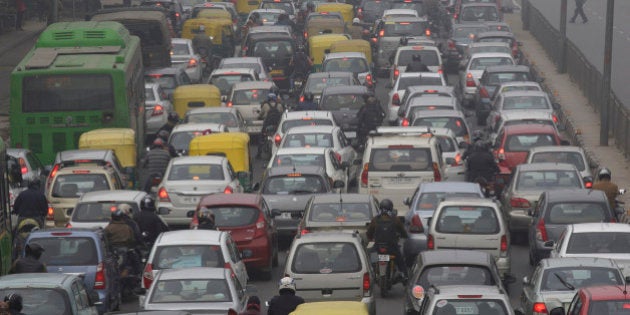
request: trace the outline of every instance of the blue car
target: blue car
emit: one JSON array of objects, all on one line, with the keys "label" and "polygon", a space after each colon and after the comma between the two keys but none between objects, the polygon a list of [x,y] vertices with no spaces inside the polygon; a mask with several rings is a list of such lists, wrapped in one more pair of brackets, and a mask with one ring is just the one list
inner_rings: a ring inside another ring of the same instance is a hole
[{"label": "blue car", "polygon": [[119,287],[119,274],[116,262],[109,250],[106,238],[102,229],[82,229],[51,229],[31,232],[25,243],[36,243],[42,246],[45,250],[40,259],[47,267],[48,273],[70,273],[83,275],[85,285],[88,289],[93,290],[98,294],[99,300],[96,304],[99,314],[119,309],[121,302],[121,295]]}]

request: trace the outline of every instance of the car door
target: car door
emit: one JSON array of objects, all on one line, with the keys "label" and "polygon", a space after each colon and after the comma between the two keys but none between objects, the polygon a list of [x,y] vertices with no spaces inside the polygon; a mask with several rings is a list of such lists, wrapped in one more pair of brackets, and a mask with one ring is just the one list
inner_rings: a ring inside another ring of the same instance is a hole
[{"label": "car door", "polygon": [[228,233],[226,233],[225,246],[227,250],[227,256],[224,251],[224,256],[229,261],[231,268],[239,282],[243,285],[247,284],[248,277],[246,267],[244,263],[241,258],[241,254],[238,250],[236,244]]},{"label": "car door", "polygon": [[81,280],[78,279],[73,281],[71,285],[72,296],[71,299],[73,298],[77,314],[82,315],[94,315],[99,314],[95,307],[90,305],[89,297],[85,286]]},{"label": "car door", "polygon": [[540,264],[534,271],[531,275],[532,276],[528,279],[528,283],[523,283],[523,289],[522,294],[520,298],[521,308],[525,310],[533,310],[533,304],[536,302],[537,296],[536,292],[542,268],[541,269]]}]

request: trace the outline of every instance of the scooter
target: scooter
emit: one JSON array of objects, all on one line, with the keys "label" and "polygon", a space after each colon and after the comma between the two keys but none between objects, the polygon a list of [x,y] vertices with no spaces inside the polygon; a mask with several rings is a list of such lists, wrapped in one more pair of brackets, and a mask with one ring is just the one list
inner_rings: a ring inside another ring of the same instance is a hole
[{"label": "scooter", "polygon": [[129,301],[141,286],[141,271],[139,270],[140,258],[136,253],[135,249],[126,247],[115,247],[114,252],[119,272],[119,282],[121,295],[124,301]]}]

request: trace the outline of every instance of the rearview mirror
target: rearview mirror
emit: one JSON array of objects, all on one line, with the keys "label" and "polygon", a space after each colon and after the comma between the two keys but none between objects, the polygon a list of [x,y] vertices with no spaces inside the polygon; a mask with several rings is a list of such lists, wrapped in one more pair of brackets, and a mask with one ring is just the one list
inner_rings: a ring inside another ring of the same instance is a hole
[{"label": "rearview mirror", "polygon": [[553,241],[548,241],[544,243],[543,246],[547,248],[553,248],[555,244],[555,242]]},{"label": "rearview mirror", "polygon": [[403,200],[403,204],[409,206],[411,205],[411,198],[409,197],[407,197]]}]

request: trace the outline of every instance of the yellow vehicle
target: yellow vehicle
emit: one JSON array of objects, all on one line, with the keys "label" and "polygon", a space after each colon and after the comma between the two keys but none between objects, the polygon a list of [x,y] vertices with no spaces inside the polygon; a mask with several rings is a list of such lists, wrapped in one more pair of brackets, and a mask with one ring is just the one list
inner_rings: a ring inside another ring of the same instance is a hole
[{"label": "yellow vehicle", "polygon": [[230,19],[232,18],[230,13],[229,12],[225,10],[211,9],[203,9],[201,10],[200,10],[196,17],[197,18],[204,18],[213,19],[217,18]]},{"label": "yellow vehicle", "polygon": [[320,13],[333,12],[337,12],[341,14],[345,23],[352,23],[354,16],[354,9],[353,5],[342,3],[322,3],[317,5],[316,12]]},{"label": "yellow vehicle", "polygon": [[193,39],[197,34],[203,34],[209,37],[212,41],[212,48],[213,54],[219,55],[226,58],[234,56],[234,51],[236,39],[232,20],[229,18],[194,18],[186,20],[183,24],[181,38]]},{"label": "yellow vehicle", "polygon": [[141,149],[142,144],[135,143],[135,131],[130,128],[102,128],[84,132],[79,138],[78,145],[79,149],[109,149],[113,150],[123,169],[127,187],[131,188],[135,187],[136,174],[136,169],[138,153]]},{"label": "yellow vehicle", "polygon": [[262,0],[236,0],[236,9],[241,21],[244,22],[245,20],[252,10],[258,9],[260,5],[261,1]]},{"label": "yellow vehicle", "polygon": [[313,71],[317,72],[321,69],[322,63],[326,54],[331,52],[331,46],[337,42],[346,41],[350,39],[348,35],[342,34],[326,34],[322,35],[318,35],[309,37],[308,40],[309,55],[313,62]]},{"label": "yellow vehicle", "polygon": [[364,302],[350,301],[327,301],[325,302],[310,302],[301,304],[289,315],[317,315],[321,314],[332,315],[369,315],[368,307]]},{"label": "yellow vehicle", "polygon": [[308,39],[313,36],[325,34],[346,34],[346,26],[344,22],[336,19],[322,18],[315,17],[308,20],[308,21],[304,28],[304,38]]},{"label": "yellow vehicle", "polygon": [[360,39],[350,39],[352,40],[342,41],[336,42],[331,45],[330,52],[360,52],[364,53],[367,59],[369,65],[372,63],[372,49],[370,44],[368,41]]},{"label": "yellow vehicle", "polygon": [[200,136],[193,138],[189,145],[189,156],[211,155],[214,154],[225,155],[228,159],[241,184],[247,192],[251,191],[252,174],[251,169],[249,142],[250,138],[248,133],[234,132],[228,133],[218,133]]},{"label": "yellow vehicle", "polygon": [[181,85],[176,88],[173,93],[173,105],[175,110],[180,117],[184,117],[187,111],[191,109],[205,107],[221,107],[221,92],[216,86],[208,84],[193,84],[191,85]]}]

